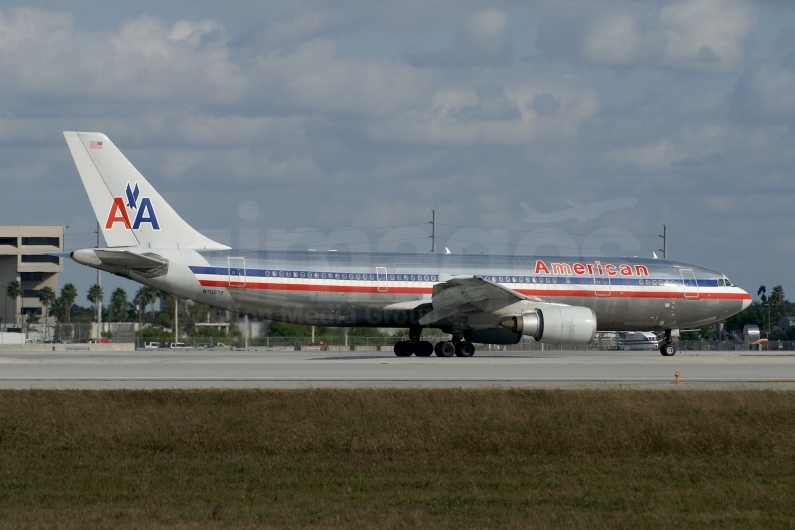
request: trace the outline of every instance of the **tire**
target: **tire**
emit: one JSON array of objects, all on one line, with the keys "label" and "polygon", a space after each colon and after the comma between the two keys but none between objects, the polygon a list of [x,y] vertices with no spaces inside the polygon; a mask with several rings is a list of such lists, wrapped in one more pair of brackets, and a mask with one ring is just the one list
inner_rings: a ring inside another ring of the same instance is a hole
[{"label": "tire", "polygon": [[441,342],[437,344],[436,355],[440,357],[454,357],[456,350],[455,345],[451,342]]},{"label": "tire", "polygon": [[463,341],[458,343],[455,351],[456,356],[463,357],[470,357],[474,355],[475,351],[475,347],[471,342],[467,341]]},{"label": "tire", "polygon": [[421,357],[427,357],[431,356],[434,352],[434,345],[427,341],[420,341],[416,346],[414,352],[416,356]]},{"label": "tire", "polygon": [[407,341],[400,341],[395,344],[394,348],[394,352],[396,356],[401,357],[409,357],[413,354],[411,342]]},{"label": "tire", "polygon": [[674,344],[670,343],[667,344],[663,344],[660,348],[660,353],[664,356],[673,356],[677,353],[677,349]]}]

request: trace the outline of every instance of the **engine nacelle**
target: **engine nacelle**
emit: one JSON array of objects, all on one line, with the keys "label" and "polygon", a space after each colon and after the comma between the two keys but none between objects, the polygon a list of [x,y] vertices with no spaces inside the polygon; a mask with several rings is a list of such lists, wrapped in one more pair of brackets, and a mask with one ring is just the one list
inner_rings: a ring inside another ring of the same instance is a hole
[{"label": "engine nacelle", "polygon": [[589,308],[577,306],[545,306],[528,313],[502,321],[501,325],[515,333],[531,336],[538,342],[553,344],[587,345],[592,342],[596,332],[597,321],[594,312]]}]

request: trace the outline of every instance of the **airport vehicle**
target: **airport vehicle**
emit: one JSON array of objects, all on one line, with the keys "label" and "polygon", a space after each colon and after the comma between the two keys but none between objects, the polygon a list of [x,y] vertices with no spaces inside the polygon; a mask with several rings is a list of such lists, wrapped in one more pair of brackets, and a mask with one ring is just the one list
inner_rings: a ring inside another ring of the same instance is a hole
[{"label": "airport vehicle", "polygon": [[22,344],[26,343],[26,335],[21,333],[5,332],[0,332],[0,345],[7,344]]},{"label": "airport vehicle", "polygon": [[656,350],[659,346],[659,342],[657,337],[654,333],[648,332],[628,332],[618,339],[618,345],[620,349],[625,351],[632,350]]},{"label": "airport vehicle", "polygon": [[[567,258],[524,256],[280,251],[241,251],[213,241],[188,225],[103,133],[65,132],[65,138],[109,247],[75,250],[71,255],[76,262],[134,280],[176,296],[231,311],[279,321],[310,325],[409,328],[409,340],[397,342],[394,351],[397,356],[472,356],[476,351],[473,343],[514,344],[527,335],[540,342],[556,344],[590,344],[597,329],[608,331],[635,329],[666,332],[660,351],[665,356],[677,353],[670,331],[676,328],[705,325],[738,313],[751,303],[751,296],[718,272],[674,261],[630,258]],[[452,337],[435,345],[421,339],[422,328],[438,328]]]}]

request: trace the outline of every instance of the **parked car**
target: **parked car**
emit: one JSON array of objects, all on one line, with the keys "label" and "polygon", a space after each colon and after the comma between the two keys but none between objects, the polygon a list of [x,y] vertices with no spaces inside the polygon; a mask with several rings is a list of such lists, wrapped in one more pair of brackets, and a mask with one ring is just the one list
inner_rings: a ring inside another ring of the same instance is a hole
[{"label": "parked car", "polygon": [[158,342],[145,342],[144,345],[144,349],[159,349],[162,345]]},{"label": "parked car", "polygon": [[171,342],[169,348],[172,349],[187,349],[190,347],[184,343],[180,342]]}]

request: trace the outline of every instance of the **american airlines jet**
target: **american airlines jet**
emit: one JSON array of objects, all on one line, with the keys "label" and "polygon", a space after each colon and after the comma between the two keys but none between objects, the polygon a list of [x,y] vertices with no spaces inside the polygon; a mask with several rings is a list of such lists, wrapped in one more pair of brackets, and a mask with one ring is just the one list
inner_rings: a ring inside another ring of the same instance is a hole
[{"label": "american airlines jet", "polygon": [[[751,296],[719,272],[673,261],[630,258],[570,258],[517,256],[286,251],[235,251],[202,235],[186,223],[103,133],[65,132],[64,134],[108,247],[77,250],[71,254],[75,262],[125,277],[176,296],[226,310],[279,321],[310,325],[408,328],[410,340],[398,342],[393,350],[397,356],[473,356],[476,344],[516,344],[526,335],[542,343],[584,345],[591,343],[597,330],[665,331],[660,351],[665,357],[676,353],[671,330],[709,324],[740,312],[750,304]],[[452,338],[435,344],[420,339],[423,328],[438,328]]]}]

